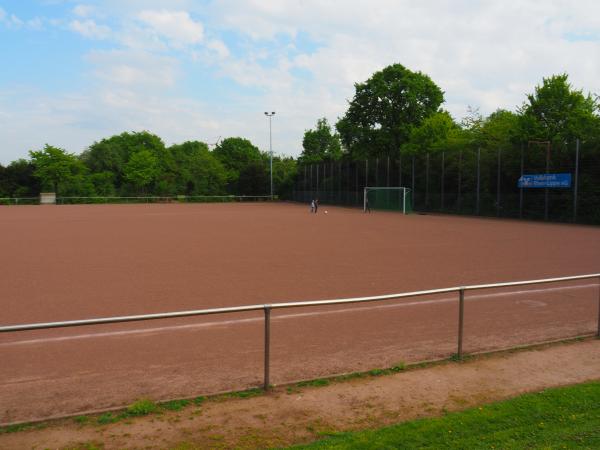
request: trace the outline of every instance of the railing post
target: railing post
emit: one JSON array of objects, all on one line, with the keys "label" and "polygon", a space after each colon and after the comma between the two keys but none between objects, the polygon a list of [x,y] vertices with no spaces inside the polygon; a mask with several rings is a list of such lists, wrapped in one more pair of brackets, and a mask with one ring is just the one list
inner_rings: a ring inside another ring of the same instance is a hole
[{"label": "railing post", "polygon": [[269,388],[270,382],[270,319],[271,305],[264,305],[264,318],[265,316],[264,329],[264,383],[263,387],[266,392]]},{"label": "railing post", "polygon": [[598,324],[597,337],[600,338],[600,278],[599,276],[598,293]]},{"label": "railing post", "polygon": [[462,358],[463,350],[462,352],[463,338],[464,312],[464,294],[465,290],[462,286],[459,291],[459,307],[458,340],[457,357],[460,361]]}]

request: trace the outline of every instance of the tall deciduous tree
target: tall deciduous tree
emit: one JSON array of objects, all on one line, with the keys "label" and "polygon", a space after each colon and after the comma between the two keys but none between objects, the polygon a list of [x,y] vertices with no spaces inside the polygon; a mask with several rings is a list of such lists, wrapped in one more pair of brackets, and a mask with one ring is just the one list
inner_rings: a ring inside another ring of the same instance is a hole
[{"label": "tall deciduous tree", "polygon": [[66,152],[65,150],[46,144],[43,150],[39,151],[30,151],[32,162],[35,168],[34,174],[41,182],[43,189],[51,189],[59,195],[63,195],[81,190],[86,191],[76,195],[86,195],[90,194],[91,186],[85,177],[87,173],[87,169],[83,163],[74,155]]},{"label": "tall deciduous tree", "polygon": [[598,101],[590,95],[584,95],[582,91],[573,89],[568,80],[568,74],[562,74],[543,79],[542,85],[536,87],[534,93],[528,95],[527,100],[521,108],[522,120],[522,125],[529,139],[541,139],[556,142],[570,141],[583,137],[593,129],[598,120]]},{"label": "tall deciduous tree", "polygon": [[315,130],[306,130],[304,134],[303,143],[303,151],[299,159],[302,163],[313,163],[317,162],[339,160],[342,155],[341,144],[339,135],[333,131],[326,118],[318,119]]},{"label": "tall deciduous tree", "polygon": [[408,141],[413,128],[420,125],[425,119],[437,111],[444,100],[442,91],[428,76],[420,72],[413,72],[399,64],[394,64],[376,73],[365,82],[355,84],[355,94],[345,115],[338,122],[336,126],[343,144],[353,157],[395,156],[399,152],[401,145]]},{"label": "tall deciduous tree", "polygon": [[[154,187],[162,192],[154,192],[158,194],[168,194],[172,193],[174,181],[176,177],[174,173],[174,162],[169,152],[167,152],[164,144],[160,137],[146,131],[140,132],[125,132],[93,143],[80,157],[93,174],[104,173],[112,173],[115,188],[125,195],[132,193],[127,190],[127,186],[123,187],[126,181],[125,174],[125,168],[132,156],[142,150],[147,150],[157,159],[160,176],[160,186]],[[106,174],[95,178],[102,184],[102,191],[110,191],[111,187],[107,184],[110,180]]]},{"label": "tall deciduous tree", "polygon": [[453,141],[456,136],[460,131],[459,127],[454,121],[448,112],[444,111],[440,111],[428,117],[418,126],[412,128],[408,142],[402,146],[402,152],[412,154],[434,151],[448,150],[455,145]]},{"label": "tall deciduous tree", "polygon": [[177,144],[173,145],[168,149],[175,159],[177,170],[177,193],[189,195],[211,195],[224,194],[227,180],[227,175],[224,167],[209,150],[207,144],[197,141],[188,141],[181,144]]},{"label": "tall deciduous tree", "polygon": [[[259,149],[246,139],[235,137],[225,139],[214,149],[213,154],[226,168],[228,176],[228,189],[230,193],[241,195],[256,195],[268,192],[268,178],[266,162]],[[257,177],[257,182],[251,181],[252,176]]]},{"label": "tall deciduous tree", "polygon": [[132,154],[124,168],[124,173],[125,179],[133,184],[141,193],[145,193],[147,188],[156,178],[160,172],[158,158],[148,150],[144,149]]},{"label": "tall deciduous tree", "polygon": [[40,193],[41,187],[40,180],[34,176],[35,168],[32,162],[24,159],[19,159],[10,163],[4,170],[0,182],[0,195],[8,197],[31,197],[36,196]]}]

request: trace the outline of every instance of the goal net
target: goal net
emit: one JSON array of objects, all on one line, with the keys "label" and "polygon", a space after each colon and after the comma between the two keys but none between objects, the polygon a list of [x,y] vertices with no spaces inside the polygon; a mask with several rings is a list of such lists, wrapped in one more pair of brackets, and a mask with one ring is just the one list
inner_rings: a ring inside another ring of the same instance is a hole
[{"label": "goal net", "polygon": [[365,187],[363,203],[365,212],[372,210],[370,209],[387,210],[400,211],[405,214],[408,214],[412,212],[412,196],[411,189],[403,187]]}]

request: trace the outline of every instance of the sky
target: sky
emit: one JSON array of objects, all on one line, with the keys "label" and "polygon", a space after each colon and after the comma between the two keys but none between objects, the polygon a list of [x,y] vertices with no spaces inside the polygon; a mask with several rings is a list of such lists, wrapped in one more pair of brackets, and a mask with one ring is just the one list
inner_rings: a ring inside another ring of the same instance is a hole
[{"label": "sky", "polygon": [[600,3],[596,0],[433,0],[425,1],[389,0],[109,0],[86,1],[52,0],[0,0],[0,165],[28,156],[29,150],[39,150],[47,143],[78,154],[95,141],[126,131],[149,131],[160,136],[167,145],[197,139],[212,145],[225,137],[244,136],[265,152],[269,147],[269,123],[264,111],[277,112],[272,119],[272,141],[274,154],[297,156],[302,152],[302,135],[324,116],[332,125],[345,113],[355,85],[390,64],[400,63],[411,70],[426,73],[445,93],[444,108],[460,121],[471,107],[486,115],[500,108],[516,110],[544,77],[567,72],[573,88],[600,94]]}]

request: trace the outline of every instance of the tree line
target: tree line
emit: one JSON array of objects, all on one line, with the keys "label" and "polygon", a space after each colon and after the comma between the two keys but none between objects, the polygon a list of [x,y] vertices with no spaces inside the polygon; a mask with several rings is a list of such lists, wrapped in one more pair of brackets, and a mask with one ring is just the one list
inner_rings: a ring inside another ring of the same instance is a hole
[{"label": "tree line", "polygon": [[[273,161],[274,192],[285,199],[294,188],[299,166],[316,163],[342,161],[362,161],[370,159],[398,159],[443,153],[449,164],[462,158],[462,153],[477,150],[484,161],[494,161],[499,150],[523,149],[531,160],[544,158],[540,147],[552,149],[552,167],[570,166],[572,158],[570,150],[577,139],[584,144],[588,166],[600,167],[600,104],[598,96],[574,88],[564,73],[543,79],[514,111],[499,109],[487,116],[482,116],[476,108],[459,122],[443,109],[444,93],[428,75],[410,70],[399,64],[393,64],[373,74],[367,81],[355,83],[355,93],[342,117],[332,127],[324,117],[304,133],[302,154],[298,158],[274,156]],[[269,155],[242,137],[232,137],[221,141],[212,151],[205,142],[191,141],[167,147],[160,137],[146,131],[124,133],[95,142],[78,156],[51,145],[29,152],[30,159],[20,159],[0,168],[0,197],[20,197],[37,196],[40,191],[54,191],[60,196],[211,195],[261,195],[270,192]],[[504,168],[518,167],[519,151],[507,151],[504,161]],[[591,178],[588,183],[600,184]]]},{"label": "tree line", "polygon": [[[154,195],[159,196],[182,195],[264,195],[270,192],[270,163],[268,153],[262,152],[247,139],[236,137],[224,139],[211,151],[206,143],[198,141],[189,141],[167,147],[161,138],[147,131],[139,132],[126,132],[95,142],[78,156],[48,144],[42,149],[29,152],[30,158],[17,160],[5,167],[0,166],[0,197],[35,197],[42,191],[56,192],[58,196],[137,196]],[[292,189],[296,166],[295,158],[273,156],[273,182],[276,192],[284,194]]]},{"label": "tree line", "polygon": [[375,73],[367,81],[355,84],[355,92],[344,115],[332,127],[325,118],[318,120],[315,128],[304,132],[303,152],[299,159],[301,163],[327,162],[345,159],[355,161],[389,157],[396,160],[402,155],[448,152],[478,148],[483,152],[525,144],[528,151],[540,151],[534,145],[542,143],[559,150],[579,139],[586,142],[588,148],[600,149],[600,107],[599,96],[576,89],[569,82],[567,74],[554,75],[544,79],[514,112],[500,108],[486,117],[476,109],[469,109],[467,116],[458,122],[443,108],[444,93],[426,74],[411,71],[398,63]]}]

